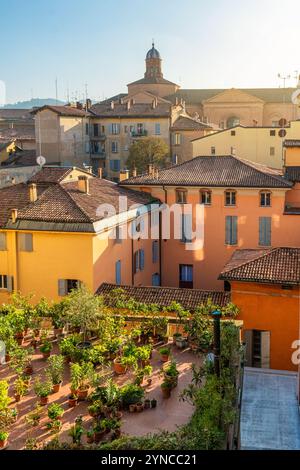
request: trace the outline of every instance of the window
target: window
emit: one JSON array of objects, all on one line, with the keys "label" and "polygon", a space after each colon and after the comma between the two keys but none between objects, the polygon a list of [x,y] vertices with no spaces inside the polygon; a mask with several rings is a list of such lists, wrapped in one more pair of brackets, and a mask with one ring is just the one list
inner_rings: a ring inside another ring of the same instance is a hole
[{"label": "window", "polygon": [[231,128],[239,125],[240,123],[240,119],[238,117],[234,116],[233,116],[229,118],[228,118],[227,122],[226,125],[227,123],[227,128]]},{"label": "window", "polygon": [[122,228],[118,225],[117,227],[116,225],[115,232],[115,243],[119,244],[122,243]]},{"label": "window", "polygon": [[134,272],[137,273],[138,271],[142,271],[144,268],[145,263],[144,250],[142,249],[140,249],[136,251],[134,255]]},{"label": "window", "polygon": [[127,135],[128,131],[128,126],[126,125],[124,125],[124,133],[126,133]]},{"label": "window", "polygon": [[262,246],[271,246],[271,217],[259,217],[259,245]]},{"label": "window", "polygon": [[87,122],[85,125],[85,131],[86,135],[89,135],[89,125]]},{"label": "window", "polygon": [[155,123],[155,135],[160,135],[161,133],[161,127],[160,123]]},{"label": "window", "polygon": [[181,137],[180,133],[175,133],[174,136],[174,145],[180,145],[181,143]]},{"label": "window", "polygon": [[109,128],[110,134],[116,135],[120,133],[120,124],[118,123],[114,123],[110,124]]},{"label": "window", "polygon": [[228,245],[236,245],[237,243],[237,216],[226,216],[225,221],[225,243]]},{"label": "window", "polygon": [[211,148],[211,155],[215,155],[216,153],[216,149],[213,145]]},{"label": "window", "polygon": [[279,127],[279,121],[277,120],[278,121],[274,121],[276,120],[272,121],[272,127]]},{"label": "window", "polygon": [[192,240],[192,215],[190,214],[182,214],[181,217],[181,241],[184,243],[190,243]]},{"label": "window", "polygon": [[77,289],[80,287],[81,283],[81,281],[73,279],[59,279],[58,282],[58,295],[61,296],[67,295],[69,293],[73,290]]},{"label": "window", "polygon": [[275,147],[270,147],[270,156],[275,156]]},{"label": "window", "polygon": [[176,165],[178,162],[178,155],[174,154],[176,155],[173,155],[172,159],[172,163]]},{"label": "window", "polygon": [[117,285],[121,285],[121,262],[119,259],[115,264],[115,282]]},{"label": "window", "polygon": [[276,131],[274,130],[270,130],[270,136],[276,136]]},{"label": "window", "polygon": [[179,287],[182,288],[193,288],[193,265],[186,265],[180,264],[179,267]]},{"label": "window", "polygon": [[231,132],[231,136],[235,136],[236,135],[236,131],[232,130]]},{"label": "window", "polygon": [[260,206],[265,207],[270,207],[271,205],[271,193],[268,191],[262,191],[260,194]]},{"label": "window", "polygon": [[144,133],[144,127],[143,123],[137,123],[137,134],[139,135],[143,135]]},{"label": "window", "polygon": [[111,144],[111,152],[114,153],[118,153],[118,142],[116,141],[112,141]]},{"label": "window", "polygon": [[226,292],[230,292],[231,290],[231,285],[229,281],[224,281],[224,291]]},{"label": "window", "polygon": [[6,233],[0,233],[0,251],[6,251]]},{"label": "window", "polygon": [[152,276],[152,286],[160,286],[160,277],[159,273],[154,273]]},{"label": "window", "polygon": [[120,171],[120,160],[110,160],[110,170],[113,171]]},{"label": "window", "polygon": [[183,190],[180,189],[176,190],[176,203],[181,204],[185,204],[187,201],[187,190]]},{"label": "window", "polygon": [[0,289],[7,289],[7,275],[0,275]]},{"label": "window", "polygon": [[19,251],[24,252],[32,252],[33,250],[33,238],[32,234],[28,233],[19,233],[18,236],[18,243]]},{"label": "window", "polygon": [[158,262],[159,256],[159,244],[157,240],[156,240],[152,242],[152,262],[154,263]]},{"label": "window", "polygon": [[234,191],[225,191],[225,205],[228,206],[235,206],[236,204],[236,192]]},{"label": "window", "polygon": [[207,205],[211,205],[211,191],[204,190],[200,192],[200,198],[201,204]]},{"label": "window", "polygon": [[95,123],[93,125],[93,134],[95,137],[99,136],[99,124]]},{"label": "window", "polygon": [[85,151],[86,153],[90,153],[90,142],[86,141],[88,142],[85,142]]}]

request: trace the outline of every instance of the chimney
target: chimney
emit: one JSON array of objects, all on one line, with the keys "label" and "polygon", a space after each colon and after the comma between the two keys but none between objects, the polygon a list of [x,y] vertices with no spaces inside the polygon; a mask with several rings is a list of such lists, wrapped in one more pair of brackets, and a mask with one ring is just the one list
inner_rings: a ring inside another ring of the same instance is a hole
[{"label": "chimney", "polygon": [[129,177],[129,170],[121,170],[119,176],[119,182],[121,182],[127,180]]},{"label": "chimney", "polygon": [[127,110],[130,110],[131,104],[131,100],[128,100],[127,103]]},{"label": "chimney", "polygon": [[148,164],[148,175],[153,176],[153,164],[149,163],[151,164]]},{"label": "chimney", "polygon": [[114,101],[111,101],[110,106],[113,111],[114,109]]},{"label": "chimney", "polygon": [[131,100],[131,104],[134,105],[135,103],[135,99],[133,97]]},{"label": "chimney", "polygon": [[155,109],[157,105],[157,100],[155,99],[157,98],[153,99],[152,104],[152,109]]},{"label": "chimney", "polygon": [[155,168],[154,171],[154,176],[157,181],[159,178],[159,172],[158,168]]},{"label": "chimney", "polygon": [[98,170],[98,178],[102,179],[103,177],[103,171],[102,167],[99,167]]},{"label": "chimney", "polygon": [[176,97],[175,100],[175,105],[177,106],[179,104],[178,97]]},{"label": "chimney", "polygon": [[119,104],[122,104],[120,105],[124,104],[124,101],[122,97],[120,97],[119,100]]},{"label": "chimney", "polygon": [[92,104],[91,99],[88,99],[87,97],[86,101],[86,105],[85,106],[86,110],[89,110],[90,109]]},{"label": "chimney", "polygon": [[81,102],[77,101],[76,104],[76,108],[79,109],[83,109],[83,106]]},{"label": "chimney", "polygon": [[13,177],[11,179],[11,184],[14,185],[16,184],[16,179],[17,178]]},{"label": "chimney", "polygon": [[33,183],[29,185],[29,198],[31,203],[33,203],[37,201],[37,188],[36,184]]},{"label": "chimney", "polygon": [[18,214],[18,209],[12,209],[11,211],[11,215],[12,223],[16,223]]},{"label": "chimney", "polygon": [[132,172],[132,176],[135,177],[137,176],[137,171],[136,167],[134,167]]},{"label": "chimney", "polygon": [[87,194],[89,194],[89,180],[87,176],[84,176],[82,175],[78,177],[78,188],[80,192]]}]

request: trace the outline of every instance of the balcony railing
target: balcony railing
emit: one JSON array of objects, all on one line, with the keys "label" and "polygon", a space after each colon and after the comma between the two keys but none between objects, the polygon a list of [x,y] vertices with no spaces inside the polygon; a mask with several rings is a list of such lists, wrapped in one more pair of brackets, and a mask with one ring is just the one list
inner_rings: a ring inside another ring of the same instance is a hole
[{"label": "balcony railing", "polygon": [[131,131],[131,137],[144,137],[148,135],[148,131],[146,130],[142,130],[140,131]]},{"label": "balcony railing", "polygon": [[285,206],[284,213],[287,214],[300,214],[300,202],[288,202],[290,203],[286,203]]}]

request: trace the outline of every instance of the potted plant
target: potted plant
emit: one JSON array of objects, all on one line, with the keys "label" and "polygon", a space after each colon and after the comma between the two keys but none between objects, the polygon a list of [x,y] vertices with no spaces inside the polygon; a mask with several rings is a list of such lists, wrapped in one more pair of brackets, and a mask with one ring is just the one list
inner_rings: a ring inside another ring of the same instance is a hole
[{"label": "potted plant", "polygon": [[59,391],[62,381],[63,377],[64,365],[64,357],[61,355],[52,355],[47,359],[47,363],[48,365],[46,371],[46,375],[48,378],[52,383],[53,384],[52,393],[56,393]]},{"label": "potted plant", "polygon": [[[90,388],[90,384],[93,378],[94,373],[94,369],[92,363],[84,363],[80,364],[71,364],[71,382],[72,392],[77,394],[79,401],[87,399],[89,388]],[[77,387],[76,392],[72,387]]]},{"label": "potted plant", "polygon": [[37,427],[39,425],[42,413],[42,407],[39,405],[37,405],[36,408],[25,417],[26,421],[29,425],[33,427]]},{"label": "potted plant", "polygon": [[151,407],[151,403],[150,399],[145,399],[144,402],[144,409],[150,409]]},{"label": "potted plant", "polygon": [[103,410],[103,405],[101,401],[100,400],[96,400],[95,402],[88,406],[88,411],[90,415],[90,416],[95,417],[100,416]]},{"label": "potted plant", "polygon": [[53,347],[51,342],[49,340],[45,340],[41,345],[39,349],[41,350],[39,351],[43,354],[43,358],[45,359],[48,359],[50,357],[51,351]]},{"label": "potted plant", "polygon": [[172,390],[171,384],[167,381],[166,380],[162,382],[161,387],[163,398],[169,398],[171,395],[171,388]]},{"label": "potted plant", "polygon": [[106,426],[105,422],[103,425],[103,421],[98,420],[95,424],[93,429],[94,431],[94,441],[95,443],[99,443],[106,433]]},{"label": "potted plant", "polygon": [[135,405],[140,402],[141,402],[143,398],[145,393],[143,388],[137,385],[133,384],[129,384],[123,386],[120,391],[121,391],[121,397],[122,403],[125,409],[127,408],[127,410],[131,404]]},{"label": "potted plant", "polygon": [[152,366],[148,365],[140,369],[138,367],[135,372],[135,384],[140,385],[142,385],[144,378],[151,375],[153,369]]},{"label": "potted plant", "polygon": [[113,362],[113,366],[114,372],[118,375],[123,375],[126,373],[127,367],[126,362],[125,365],[122,357],[116,357]]},{"label": "potted plant", "polygon": [[28,375],[32,373],[31,356],[33,352],[32,348],[26,349],[19,346],[17,346],[11,353],[10,367],[19,375],[21,375],[25,373],[26,370],[26,375]]},{"label": "potted plant", "polygon": [[77,404],[78,399],[76,395],[72,394],[70,396],[69,394],[68,401],[68,406],[71,408],[75,407]]},{"label": "potted plant", "polygon": [[117,420],[116,421],[112,429],[113,430],[112,439],[112,440],[120,438],[121,434],[121,421]]},{"label": "potted plant", "polygon": [[138,412],[142,412],[144,408],[144,404],[142,402],[138,402],[137,404],[136,402],[136,411]]},{"label": "potted plant", "polygon": [[182,336],[181,333],[179,333],[178,331],[174,333],[173,336],[173,344],[176,344],[177,339],[181,337]]},{"label": "potted plant", "polygon": [[87,442],[88,444],[92,444],[94,441],[94,430],[95,429],[91,428],[87,431],[86,435],[87,433]]},{"label": "potted plant", "polygon": [[170,354],[170,349],[167,347],[163,347],[159,349],[160,358],[162,362],[167,362],[169,360]]},{"label": "potted plant", "polygon": [[34,384],[34,391],[36,395],[40,398],[40,405],[43,406],[47,405],[49,398],[49,396],[52,390],[52,384],[49,380],[47,381],[41,381],[40,377],[37,377]]},{"label": "potted plant", "polygon": [[151,399],[151,408],[156,408],[157,404],[157,400],[155,399]]},{"label": "potted plant", "polygon": [[163,368],[163,372],[165,380],[169,382],[171,384],[171,388],[173,388],[177,386],[178,382],[179,371],[177,369],[176,362],[172,360],[171,364],[170,364]]},{"label": "potted plant", "polygon": [[5,431],[0,430],[0,449],[5,448],[7,444],[8,436],[9,438],[9,433]]},{"label": "potted plant", "polygon": [[19,402],[21,399],[26,393],[28,389],[28,388],[26,384],[21,376],[19,376],[16,380],[14,384],[14,395],[16,402]]},{"label": "potted plant", "polygon": [[49,405],[48,410],[48,416],[51,421],[61,420],[64,411],[62,407],[57,403],[53,403]]},{"label": "potted plant", "polygon": [[75,420],[75,424],[70,428],[68,433],[69,435],[72,439],[72,443],[78,445],[78,447],[81,443],[81,440],[82,436],[84,433],[83,423],[83,419],[81,415],[79,415]]}]

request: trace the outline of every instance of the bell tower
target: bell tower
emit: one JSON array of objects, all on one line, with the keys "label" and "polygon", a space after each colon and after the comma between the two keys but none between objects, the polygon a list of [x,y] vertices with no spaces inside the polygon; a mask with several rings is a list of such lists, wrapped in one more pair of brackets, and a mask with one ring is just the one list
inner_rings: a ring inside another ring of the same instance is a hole
[{"label": "bell tower", "polygon": [[161,65],[162,59],[161,59],[159,51],[154,47],[154,41],[152,44],[152,48],[147,52],[146,59],[146,71],[144,75],[145,78],[163,78],[163,74],[161,69]]}]

